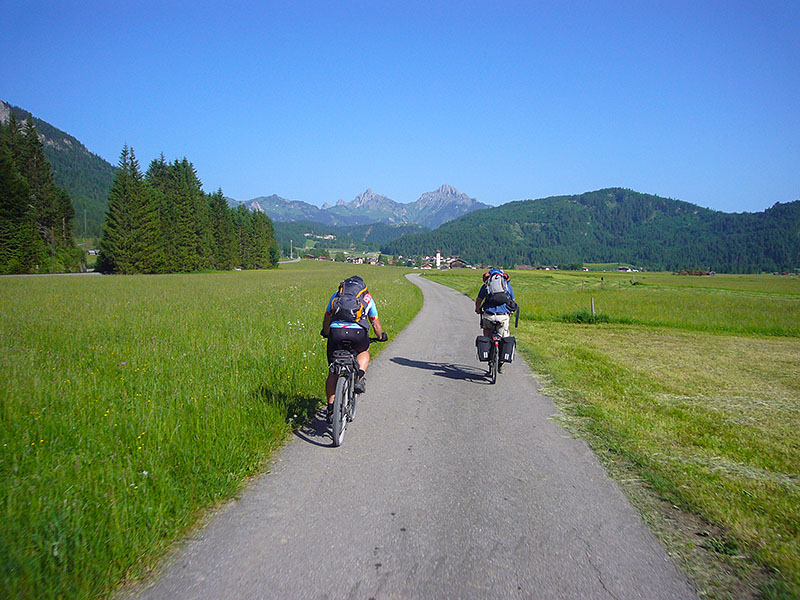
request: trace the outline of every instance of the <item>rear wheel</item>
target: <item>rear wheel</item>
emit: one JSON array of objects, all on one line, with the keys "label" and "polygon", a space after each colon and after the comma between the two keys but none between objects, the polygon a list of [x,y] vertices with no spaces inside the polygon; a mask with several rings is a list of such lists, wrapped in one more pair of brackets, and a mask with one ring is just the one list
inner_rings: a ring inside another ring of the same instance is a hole
[{"label": "rear wheel", "polygon": [[339,377],[337,382],[333,408],[333,416],[332,431],[333,445],[337,447],[341,445],[344,438],[347,422],[347,397],[349,393],[349,383],[347,377]]},{"label": "rear wheel", "polygon": [[499,350],[495,343],[493,339],[490,347],[489,374],[491,384],[495,384],[497,376],[499,359]]},{"label": "rear wheel", "polygon": [[350,398],[347,412],[349,421],[353,421],[355,419],[358,394],[353,393]]}]

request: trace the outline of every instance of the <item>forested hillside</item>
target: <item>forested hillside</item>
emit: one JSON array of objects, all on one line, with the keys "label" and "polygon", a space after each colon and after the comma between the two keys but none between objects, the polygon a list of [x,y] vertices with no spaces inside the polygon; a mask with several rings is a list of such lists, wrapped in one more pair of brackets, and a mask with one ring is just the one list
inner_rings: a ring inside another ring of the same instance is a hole
[{"label": "forested hillside", "polygon": [[20,123],[12,114],[6,124],[0,123],[0,273],[49,273],[81,270],[85,268],[83,251],[76,247],[72,235],[72,227],[74,212],[70,196],[55,183],[38,134],[33,122]]},{"label": "forested hillside", "polygon": [[101,157],[90,152],[79,140],[36,117],[24,109],[0,102],[0,110],[8,116],[13,113],[18,121],[31,120],[42,138],[42,148],[45,156],[51,167],[55,183],[66,191],[72,199],[75,212],[74,232],[79,236],[99,237],[108,201],[108,196],[114,177],[114,167]]},{"label": "forested hillside", "polygon": [[[338,248],[345,249],[350,248],[355,251],[377,251],[382,246],[407,234],[428,231],[425,227],[414,224],[402,224],[392,225],[384,223],[376,223],[364,225],[338,226],[311,221],[300,221],[284,222],[274,221],[276,240],[283,253],[288,255],[290,246],[293,245],[295,249],[302,248],[307,238],[304,234],[311,234],[310,239],[314,240],[316,248]],[[323,236],[333,235],[336,239],[323,239]]]},{"label": "forested hillside", "polygon": [[228,270],[235,268],[258,269],[277,266],[278,254],[271,219],[262,212],[252,212],[243,206],[231,210],[221,190],[213,194],[205,194],[193,165],[185,158],[168,164],[163,156],[151,162],[146,174],[142,174],[132,148],[124,147],[110,194],[108,212],[104,223],[97,268],[100,272],[125,274],[186,272],[209,269]]},{"label": "forested hillside", "polygon": [[681,201],[614,188],[577,195],[513,202],[494,208],[463,216],[431,232],[406,236],[382,247],[382,252],[401,255],[430,254],[439,248],[445,255],[458,255],[469,262],[507,265],[524,264],[539,265],[590,262],[623,262],[654,270],[700,269],[727,272],[789,271],[800,268],[800,201],[775,205],[764,212],[733,214],[714,211]]}]

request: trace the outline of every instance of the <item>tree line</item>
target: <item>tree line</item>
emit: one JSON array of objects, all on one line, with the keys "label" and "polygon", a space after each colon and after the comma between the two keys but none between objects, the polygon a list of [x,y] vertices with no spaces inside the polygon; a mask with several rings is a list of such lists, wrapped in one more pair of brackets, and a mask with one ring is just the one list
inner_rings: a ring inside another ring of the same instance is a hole
[{"label": "tree line", "polygon": [[619,262],[654,270],[697,269],[736,273],[791,271],[800,269],[800,201],[778,204],[760,213],[733,214],[710,210],[688,203],[613,187],[584,194],[513,202],[494,208],[467,214],[431,232],[405,236],[382,246],[382,252],[407,256],[432,254],[437,248],[447,255],[459,255],[468,262],[511,266],[519,264],[542,265]]},{"label": "tree line", "polygon": [[151,162],[146,172],[142,173],[133,149],[124,146],[110,193],[96,269],[102,272],[123,274],[186,272],[209,269],[228,270],[234,268],[259,269],[277,266],[278,252],[272,222],[264,212],[251,212],[241,205],[234,209],[229,208],[221,189],[212,194],[206,194],[194,167],[186,158],[168,163],[163,156]]},{"label": "tree line", "polygon": [[54,182],[50,166],[43,152],[43,145],[32,119],[20,122],[12,112],[7,124],[0,123],[0,274],[29,273],[74,272],[85,269],[84,254],[75,244],[72,236],[74,213],[71,197]]}]

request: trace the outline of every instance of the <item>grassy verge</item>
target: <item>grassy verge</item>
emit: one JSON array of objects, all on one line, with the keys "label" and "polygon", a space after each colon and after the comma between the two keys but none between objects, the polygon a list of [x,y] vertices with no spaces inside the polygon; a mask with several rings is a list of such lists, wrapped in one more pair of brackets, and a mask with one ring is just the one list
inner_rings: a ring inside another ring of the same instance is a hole
[{"label": "grassy verge", "polygon": [[404,279],[404,270],[323,263],[292,263],[273,271],[157,276],[3,278],[0,282],[0,377],[2,393],[0,427],[0,598],[89,598],[107,595],[124,579],[142,575],[179,534],[195,522],[204,509],[232,496],[248,476],[259,471],[272,451],[282,443],[293,424],[306,418],[322,400],[326,368],[324,342],[318,335],[325,303],[341,278],[356,271],[364,277],[376,299],[385,329],[392,335],[406,326],[423,302],[419,290]]},{"label": "grassy verge", "polygon": [[[514,273],[511,279],[524,313],[516,336],[532,367],[547,378],[549,390],[563,411],[564,425],[588,440],[615,475],[661,497],[664,503],[638,499],[647,519],[671,545],[703,593],[712,598],[800,598],[800,446],[797,434],[800,422],[800,280],[767,276],[719,276],[704,279],[640,273],[635,286],[630,276]],[[480,278],[474,272],[433,274],[435,279],[475,297]],[[590,293],[606,323],[587,325],[569,317],[584,311]]]}]

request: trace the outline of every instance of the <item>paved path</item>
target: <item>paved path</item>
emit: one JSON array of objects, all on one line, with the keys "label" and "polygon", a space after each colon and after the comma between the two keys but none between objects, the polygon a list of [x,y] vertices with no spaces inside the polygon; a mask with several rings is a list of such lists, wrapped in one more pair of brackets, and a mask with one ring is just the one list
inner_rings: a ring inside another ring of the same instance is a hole
[{"label": "paved path", "polygon": [[472,301],[450,289],[412,275],[425,294],[425,306],[408,328],[394,338],[368,370],[368,388],[342,447],[332,449],[326,428],[319,420],[304,430],[278,455],[270,473],[262,477],[191,537],[150,587],[138,592],[143,599],[353,598],[368,599],[669,599],[696,598],[694,592],[584,443],[573,439],[552,421],[553,403],[538,393],[536,381],[520,356],[491,387],[474,355],[474,338],[479,329]]}]

